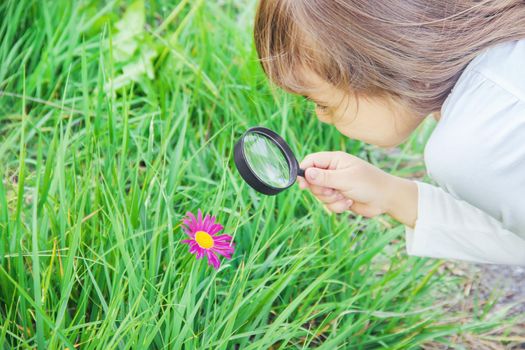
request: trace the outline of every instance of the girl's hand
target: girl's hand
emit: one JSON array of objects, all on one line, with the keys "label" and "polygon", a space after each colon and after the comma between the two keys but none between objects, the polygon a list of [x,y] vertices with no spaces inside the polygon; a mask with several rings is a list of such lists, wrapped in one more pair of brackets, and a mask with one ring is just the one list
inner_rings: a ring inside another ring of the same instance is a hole
[{"label": "girl's hand", "polygon": [[343,152],[321,152],[308,155],[300,164],[301,169],[306,169],[305,174],[306,179],[299,177],[298,181],[301,188],[308,188],[331,212],[340,213],[349,209],[358,214],[369,218],[386,212],[406,225],[413,226],[417,217],[417,185],[412,181],[393,176],[359,158]]}]

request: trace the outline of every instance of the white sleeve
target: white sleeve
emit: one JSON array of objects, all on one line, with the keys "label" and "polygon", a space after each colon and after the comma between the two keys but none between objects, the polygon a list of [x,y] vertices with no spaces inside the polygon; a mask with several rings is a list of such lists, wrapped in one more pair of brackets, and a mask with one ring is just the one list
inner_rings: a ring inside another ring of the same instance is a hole
[{"label": "white sleeve", "polygon": [[418,189],[418,217],[413,230],[405,225],[407,251],[409,255],[423,256],[437,258],[458,259],[472,262],[517,265],[525,265],[525,240],[512,232],[503,228],[502,223],[465,201],[457,199],[440,188],[421,182],[416,181]]}]

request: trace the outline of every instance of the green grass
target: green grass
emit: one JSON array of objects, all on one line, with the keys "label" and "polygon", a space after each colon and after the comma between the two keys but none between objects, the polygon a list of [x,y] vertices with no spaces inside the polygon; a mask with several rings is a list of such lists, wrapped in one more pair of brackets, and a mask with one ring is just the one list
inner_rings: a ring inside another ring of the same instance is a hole
[{"label": "green grass", "polygon": [[[233,143],[247,127],[262,124],[283,134],[299,157],[315,151],[340,149],[361,156],[386,169],[407,176],[422,171],[420,153],[433,125],[427,124],[407,143],[399,156],[386,158],[376,150],[340,136],[335,129],[319,123],[305,101],[270,89],[256,59],[251,36],[254,1],[150,1],[145,8],[125,2],[7,0],[0,4],[0,172],[0,348],[7,349],[49,348],[118,349],[297,349],[316,347],[323,349],[412,349],[432,341],[447,344],[450,335],[481,334],[503,324],[501,317],[489,314],[490,305],[481,307],[468,318],[443,310],[462,298],[440,301],[437,297],[457,291],[457,278],[441,272],[441,262],[405,256],[402,226],[384,218],[371,220],[345,215],[330,215],[307,193],[293,188],[274,198],[257,194],[242,182],[232,162]],[[179,222],[185,213],[200,208],[217,216],[237,245],[236,253],[217,272],[187,252]]]}]

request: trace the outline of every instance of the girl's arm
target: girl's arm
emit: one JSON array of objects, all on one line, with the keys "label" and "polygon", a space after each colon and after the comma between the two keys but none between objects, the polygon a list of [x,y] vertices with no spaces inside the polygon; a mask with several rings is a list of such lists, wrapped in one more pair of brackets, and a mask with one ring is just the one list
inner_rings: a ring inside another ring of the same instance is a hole
[{"label": "girl's arm", "polygon": [[473,262],[484,263],[519,265],[525,266],[525,240],[516,234],[504,228],[503,224],[481,210],[465,201],[457,199],[440,188],[421,182],[416,182],[419,194],[419,200],[417,220],[414,228],[406,226],[407,252],[411,255],[432,257],[436,258],[459,259]]}]

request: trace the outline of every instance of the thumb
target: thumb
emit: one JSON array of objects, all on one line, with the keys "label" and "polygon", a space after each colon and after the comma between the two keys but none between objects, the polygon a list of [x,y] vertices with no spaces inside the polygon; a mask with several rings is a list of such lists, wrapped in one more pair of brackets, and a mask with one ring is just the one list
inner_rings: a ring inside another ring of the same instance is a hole
[{"label": "thumb", "polygon": [[344,174],[340,171],[336,170],[329,170],[312,167],[305,170],[305,176],[307,181],[311,184],[319,186],[333,188],[339,190],[345,189],[346,182],[344,178]]}]

